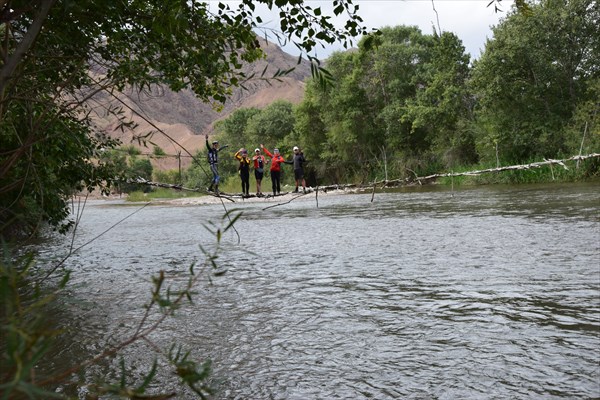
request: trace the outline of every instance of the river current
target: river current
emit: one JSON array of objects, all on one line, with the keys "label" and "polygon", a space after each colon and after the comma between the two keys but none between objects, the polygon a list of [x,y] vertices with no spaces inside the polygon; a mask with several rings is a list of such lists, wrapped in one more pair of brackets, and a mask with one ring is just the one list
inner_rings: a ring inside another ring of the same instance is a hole
[{"label": "river current", "polygon": [[[215,389],[214,399],[461,399],[600,398],[600,188],[599,184],[572,185],[500,186],[450,190],[446,188],[417,188],[390,193],[364,194],[321,196],[308,195],[287,204],[265,209],[278,201],[225,205],[243,212],[234,227],[223,234],[217,265],[223,274],[203,278],[196,287],[193,304],[181,308],[152,334],[152,344],[141,342],[125,350],[125,362],[143,374],[156,356],[152,346],[166,348],[174,341],[191,350],[194,357],[212,360],[211,386]],[[67,319],[74,335],[53,354],[55,369],[94,354],[128,336],[141,318],[151,290],[150,276],[163,269],[173,287],[186,282],[191,264],[201,265],[204,257],[200,247],[211,250],[216,240],[206,227],[222,223],[223,205],[168,206],[133,206],[97,201],[87,205],[73,245],[78,248],[123,218],[127,219],[75,253],[66,264],[73,272],[69,292],[72,303],[59,318]],[[116,362],[87,369],[81,379],[91,382],[98,376],[119,379]],[[56,237],[41,250],[41,258],[61,258],[71,239]],[[175,387],[172,377],[160,376],[155,388],[168,391]],[[190,391],[180,398],[194,398]]]}]

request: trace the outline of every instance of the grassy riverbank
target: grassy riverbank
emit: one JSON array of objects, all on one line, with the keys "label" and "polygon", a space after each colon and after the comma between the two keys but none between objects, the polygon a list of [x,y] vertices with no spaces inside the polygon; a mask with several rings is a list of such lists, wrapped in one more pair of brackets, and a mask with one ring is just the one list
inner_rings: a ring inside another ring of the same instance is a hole
[{"label": "grassy riverbank", "polygon": [[[141,202],[153,200],[179,199],[204,197],[208,195],[202,191],[197,192],[164,188],[157,188],[149,192],[135,191],[127,195],[127,201],[134,202]],[[241,184],[239,179],[231,178],[218,187],[222,193],[241,193]],[[271,188],[271,184],[268,179],[265,186],[265,181],[263,181],[262,192],[268,194],[270,193]],[[291,185],[282,185],[282,192],[289,192],[294,189]],[[251,180],[250,189],[250,194],[254,193],[256,189],[256,182]]]}]

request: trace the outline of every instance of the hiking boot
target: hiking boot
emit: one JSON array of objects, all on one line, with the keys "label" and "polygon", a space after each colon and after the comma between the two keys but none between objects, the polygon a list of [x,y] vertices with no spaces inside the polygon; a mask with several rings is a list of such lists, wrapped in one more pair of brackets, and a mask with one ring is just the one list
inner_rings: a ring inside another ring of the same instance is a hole
[{"label": "hiking boot", "polygon": [[298,192],[298,188],[297,186],[293,192],[294,193],[298,193],[299,191]]}]

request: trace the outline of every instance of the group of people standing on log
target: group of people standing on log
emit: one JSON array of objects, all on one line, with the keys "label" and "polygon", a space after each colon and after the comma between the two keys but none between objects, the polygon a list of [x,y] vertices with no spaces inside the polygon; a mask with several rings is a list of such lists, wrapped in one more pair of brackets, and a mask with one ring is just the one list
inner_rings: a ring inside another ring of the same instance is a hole
[{"label": "group of people standing on log", "polygon": [[[247,149],[241,147],[234,155],[235,159],[239,162],[238,170],[240,175],[242,186],[242,196],[249,197],[250,166],[253,166],[257,187],[256,197],[264,196],[261,190],[261,185],[265,168],[269,161],[262,153],[262,150],[270,159],[270,173],[273,195],[281,195],[281,180],[282,164],[288,164],[293,165],[295,184],[296,185],[294,193],[298,193],[300,183],[305,194],[306,192],[306,185],[304,177],[304,164],[307,162],[302,151],[299,147],[294,146],[293,151],[294,155],[290,161],[285,160],[276,147],[272,153],[261,144],[260,149],[256,147],[254,156],[250,159]],[[227,147],[227,145],[220,147],[218,141],[213,141],[211,146],[208,141],[208,135],[205,135],[208,154],[208,160],[213,176],[208,190],[217,194],[219,193],[218,187],[220,179],[218,172],[218,153]]]}]

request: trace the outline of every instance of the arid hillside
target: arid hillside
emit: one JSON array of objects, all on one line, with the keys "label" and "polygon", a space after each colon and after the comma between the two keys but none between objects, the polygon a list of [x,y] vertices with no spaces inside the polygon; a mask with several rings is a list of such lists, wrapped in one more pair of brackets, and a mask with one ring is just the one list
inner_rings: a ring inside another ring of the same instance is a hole
[{"label": "arid hillside", "polygon": [[[253,72],[256,76],[245,84],[246,89],[236,88],[219,112],[216,105],[203,103],[197,99],[191,91],[187,90],[176,93],[164,87],[158,87],[149,92],[139,92],[131,89],[120,95],[118,101],[107,96],[97,97],[96,101],[111,107],[126,105],[122,112],[138,126],[133,130],[121,129],[116,119],[99,116],[96,121],[99,130],[115,138],[119,138],[125,146],[131,144],[142,149],[143,154],[152,153],[153,147],[158,146],[169,155],[175,155],[180,151],[182,155],[180,160],[175,157],[166,157],[151,160],[156,169],[176,169],[181,159],[182,167],[189,165],[191,159],[185,156],[188,152],[193,154],[204,145],[204,135],[213,133],[214,122],[225,118],[238,108],[247,107],[263,108],[277,100],[286,100],[296,104],[302,100],[304,92],[304,81],[310,74],[310,67],[307,61],[297,64],[298,58],[285,53],[276,45],[262,40],[261,44],[267,56],[265,60],[246,66],[244,71],[249,77]],[[283,78],[275,79],[264,79],[272,76],[279,70],[287,70],[293,67],[296,69]],[[137,138],[147,136],[146,147]],[[268,68],[261,79],[265,67]]]}]

